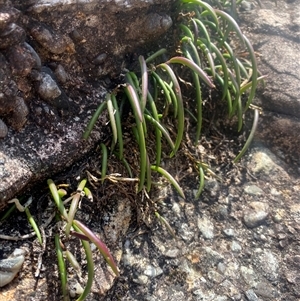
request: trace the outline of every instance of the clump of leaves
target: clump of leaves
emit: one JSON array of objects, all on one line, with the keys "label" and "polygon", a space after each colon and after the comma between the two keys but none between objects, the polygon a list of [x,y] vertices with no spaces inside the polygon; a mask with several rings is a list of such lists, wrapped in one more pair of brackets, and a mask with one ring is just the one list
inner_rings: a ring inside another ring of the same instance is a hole
[{"label": "clump of leaves", "polygon": [[[169,158],[174,157],[180,148],[184,135],[185,128],[186,110],[196,122],[195,145],[199,141],[201,134],[203,114],[203,90],[219,90],[219,107],[227,106],[227,114],[224,118],[237,118],[237,131],[242,130],[244,115],[252,104],[258,82],[264,78],[259,76],[255,54],[250,42],[244,35],[235,20],[228,14],[202,0],[181,0],[181,18],[182,22],[179,26],[180,37],[178,55],[162,63],[162,54],[166,55],[166,49],[161,49],[145,60],[143,56],[139,57],[140,70],[135,72],[129,71],[125,74],[125,83],[106,96],[106,100],[100,105],[84,134],[84,138],[87,139],[100,113],[107,108],[113,135],[112,149],[117,148],[120,160],[125,160],[122,127],[122,116],[118,108],[128,99],[134,116],[134,122],[132,126],[133,135],[138,144],[140,157],[138,192],[151,189],[153,171],[160,173],[173,185],[180,195],[184,198],[184,193],[174,177],[161,166],[162,154],[168,150],[161,147],[167,144],[170,151]],[[198,198],[203,190],[205,173],[209,169],[204,162],[197,162],[195,166],[200,178],[200,184],[196,197]],[[181,81],[194,92],[196,106],[192,107],[190,103],[185,103],[182,93]],[[155,159],[149,157],[149,150],[153,144],[148,144],[149,131],[154,130],[155,134]],[[256,111],[252,131],[242,151],[234,161],[236,162],[246,150],[250,143],[257,124],[258,115]],[[239,43],[246,53],[245,57],[239,58],[230,44],[232,39]],[[190,76],[185,80],[180,77],[182,68],[178,69],[179,65],[189,71]],[[166,120],[172,120],[174,127],[171,131],[165,126]],[[105,162],[103,166],[107,166],[107,156]],[[161,143],[163,138],[167,143]],[[226,0],[223,5],[227,6]]]},{"label": "clump of leaves", "polygon": [[[108,264],[116,275],[119,276],[119,271],[113,258],[107,247],[88,227],[78,220],[74,219],[80,201],[83,196],[92,197],[90,190],[86,187],[85,187],[87,180],[83,179],[78,186],[76,192],[72,194],[68,199],[62,200],[65,195],[65,191],[58,189],[53,181],[50,178],[47,182],[53,199],[58,210],[57,219],[65,223],[63,227],[64,233],[67,238],[71,235],[80,239],[86,256],[88,273],[88,279],[85,287],[82,293],[77,300],[78,301],[85,300],[91,289],[94,276],[94,264],[91,251],[90,242],[94,243]],[[72,253],[68,250],[64,250],[58,232],[55,235],[55,246],[57,255],[59,271],[62,289],[63,297],[64,300],[69,300],[69,295],[67,281],[67,273],[65,260],[67,259],[74,268],[77,269],[79,265]],[[64,205],[69,202],[72,202],[68,210]]]}]

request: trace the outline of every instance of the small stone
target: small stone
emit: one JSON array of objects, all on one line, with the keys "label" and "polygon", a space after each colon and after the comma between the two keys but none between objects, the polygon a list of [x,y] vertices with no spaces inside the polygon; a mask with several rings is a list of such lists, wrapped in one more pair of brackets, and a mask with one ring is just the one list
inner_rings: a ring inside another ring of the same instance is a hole
[{"label": "small stone", "polygon": [[178,231],[179,235],[181,236],[183,240],[188,241],[186,242],[193,240],[195,235],[194,230],[190,228],[188,224],[184,223],[182,223],[179,230]]},{"label": "small stone", "polygon": [[172,207],[172,211],[178,216],[180,216],[181,210],[181,209],[178,203],[176,202],[174,202]]},{"label": "small stone", "polygon": [[222,255],[211,248],[209,247],[205,247],[201,249],[201,255],[202,253],[201,260],[201,261],[205,267],[212,267],[217,265],[218,263],[223,261],[224,259],[223,255]]},{"label": "small stone", "polygon": [[174,249],[170,249],[166,251],[164,255],[167,257],[171,258],[175,258],[179,256],[180,254],[180,250],[177,248],[172,248]]},{"label": "small stone", "polygon": [[225,278],[224,276],[217,272],[213,270],[212,270],[208,272],[207,276],[209,280],[213,282],[218,284],[222,282]]},{"label": "small stone", "polygon": [[68,78],[68,76],[63,66],[59,64],[55,70],[55,75],[58,81],[62,84],[66,83],[66,82]]},{"label": "small stone", "polygon": [[148,283],[149,278],[145,275],[139,275],[137,278],[133,279],[133,283],[134,282],[138,284],[145,285]]},{"label": "small stone", "polygon": [[92,63],[96,65],[100,65],[100,64],[104,63],[107,57],[107,54],[106,53],[102,53],[98,55],[92,60]]},{"label": "small stone", "polygon": [[226,269],[226,265],[224,263],[220,262],[219,262],[217,266],[218,271],[223,274],[225,273]]},{"label": "small stone", "polygon": [[227,219],[228,217],[228,206],[226,205],[219,205],[217,208],[217,212],[220,219],[223,220]]},{"label": "small stone", "polygon": [[265,281],[261,282],[259,282],[257,286],[255,288],[255,293],[264,299],[266,298],[271,300],[275,300],[275,294],[274,289],[270,284]]},{"label": "small stone", "polygon": [[257,195],[255,196],[262,195],[264,193],[262,189],[255,185],[249,185],[244,188],[245,193],[249,194],[250,195]]},{"label": "small stone", "polygon": [[251,209],[248,209],[244,211],[244,217],[243,215],[244,223],[245,223],[247,227],[252,228],[256,227],[262,224],[266,219],[269,213],[269,207],[266,203],[258,202],[251,202],[250,205]]},{"label": "small stone", "polygon": [[248,301],[257,301],[259,300],[257,296],[253,290],[251,288],[249,291],[248,289],[245,293],[246,296]]},{"label": "small stone", "polygon": [[272,187],[270,191],[271,194],[275,196],[278,196],[282,194],[281,192],[276,189]]},{"label": "small stone", "polygon": [[147,276],[151,278],[157,277],[158,276],[162,274],[163,272],[161,268],[159,267],[155,268],[154,266],[150,265],[148,265],[145,270],[144,273]]},{"label": "small stone", "polygon": [[235,241],[234,240],[231,244],[231,248],[232,252],[240,252],[242,249],[241,245],[237,242]]},{"label": "small stone", "polygon": [[254,270],[245,266],[241,266],[240,268],[240,272],[243,279],[250,287],[255,287],[257,284],[257,277]]},{"label": "small stone", "polygon": [[227,237],[234,237],[235,236],[235,232],[234,229],[228,228],[230,229],[224,229],[223,232]]},{"label": "small stone", "polygon": [[285,215],[285,210],[283,209],[277,209],[275,213],[272,217],[273,221],[276,223],[280,223],[283,219]]},{"label": "small stone", "polygon": [[39,84],[38,91],[39,94],[44,100],[49,101],[53,100],[61,95],[61,91],[52,77],[48,74],[44,72],[42,72],[41,75],[41,80]]},{"label": "small stone", "polygon": [[262,250],[258,248],[259,249],[256,249],[252,256],[253,260],[253,264],[257,270],[259,270],[264,276],[264,277],[270,281],[275,281],[277,280],[279,275],[278,273],[279,267],[279,263],[276,256],[271,251],[266,249]]},{"label": "small stone", "polygon": [[8,133],[8,129],[5,123],[0,119],[0,138],[2,138],[6,137],[6,136]]},{"label": "small stone", "polygon": [[4,259],[0,261],[0,287],[2,287],[11,282],[15,277],[20,270],[24,262],[25,258],[25,252],[21,249],[16,249],[11,256],[6,259]]},{"label": "small stone", "polygon": [[214,226],[208,217],[204,216],[202,218],[198,218],[197,224],[199,229],[202,234],[204,238],[209,239],[213,239],[214,235],[213,230],[214,232]]}]

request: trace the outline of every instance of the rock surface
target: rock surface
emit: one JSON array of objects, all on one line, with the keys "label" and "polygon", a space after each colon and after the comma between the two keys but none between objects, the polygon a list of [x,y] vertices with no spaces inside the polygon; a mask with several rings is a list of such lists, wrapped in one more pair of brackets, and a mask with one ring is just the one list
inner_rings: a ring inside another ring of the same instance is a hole
[{"label": "rock surface", "polygon": [[[110,85],[110,79],[119,75],[130,63],[130,57],[136,52],[146,54],[153,49],[156,42],[172,26],[171,9],[173,2],[169,0],[141,1],[50,1],[39,0],[31,1],[16,0],[0,2],[0,182],[0,209],[4,207],[7,201],[20,191],[30,182],[40,180],[54,170],[59,171],[81,157],[93,148],[105,136],[100,121],[92,137],[88,142],[82,141],[81,136],[88,122],[96,108],[103,100],[106,90]],[[147,46],[147,52],[141,50]]]}]

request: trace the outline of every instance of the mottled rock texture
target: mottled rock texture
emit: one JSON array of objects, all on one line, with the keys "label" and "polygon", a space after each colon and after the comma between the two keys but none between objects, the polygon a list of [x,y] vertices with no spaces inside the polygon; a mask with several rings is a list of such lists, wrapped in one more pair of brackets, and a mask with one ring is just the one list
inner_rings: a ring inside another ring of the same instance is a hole
[{"label": "mottled rock texture", "polygon": [[[124,68],[128,68],[139,54],[147,55],[149,51],[158,49],[161,39],[172,26],[172,12],[174,1],[167,0],[145,1],[51,1],[38,0],[34,1],[0,1],[0,8],[0,167],[0,208],[4,206],[6,201],[23,188],[28,182],[38,179],[53,169],[57,171],[76,160],[93,147],[105,131],[99,125],[97,134],[88,143],[80,140],[88,119],[101,102],[105,93],[104,85],[109,88],[111,79],[119,75]],[[163,39],[163,46],[167,45],[167,40]]]}]

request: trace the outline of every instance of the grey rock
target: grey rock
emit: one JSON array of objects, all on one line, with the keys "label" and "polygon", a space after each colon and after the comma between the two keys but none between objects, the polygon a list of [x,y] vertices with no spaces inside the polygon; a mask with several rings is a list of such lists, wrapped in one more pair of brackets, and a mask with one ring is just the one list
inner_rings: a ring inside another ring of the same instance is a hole
[{"label": "grey rock", "polygon": [[251,195],[255,195],[260,196],[258,195],[263,195],[263,193],[264,193],[262,189],[255,185],[247,185],[244,189],[245,193],[247,193]]},{"label": "grey rock", "polygon": [[68,75],[65,70],[63,66],[60,64],[56,67],[55,71],[55,75],[58,81],[62,84],[66,83],[66,82],[68,79]]},{"label": "grey rock", "polygon": [[[272,8],[256,9],[241,15],[241,17],[252,25],[250,39],[253,41],[259,41],[259,45],[257,49],[262,55],[260,58],[260,71],[264,74],[268,74],[272,80],[268,81],[268,85],[264,88],[260,103],[265,109],[300,118],[300,93],[298,88],[300,79],[298,71],[300,66],[300,58],[299,43],[300,31],[299,18],[295,18],[294,10],[296,3],[289,3],[285,10],[277,10]],[[284,52],[284,56],[280,55]]]},{"label": "grey rock", "polygon": [[[1,137],[5,137],[4,144],[1,144],[0,151],[4,156],[20,153],[16,156],[23,159],[21,164],[13,158],[6,162],[5,168],[10,171],[11,177],[0,180],[0,208],[30,181],[38,180],[45,173],[54,169],[58,171],[64,168],[89,151],[102,135],[99,124],[92,142],[82,143],[81,138],[84,128],[94,109],[103,99],[104,88],[98,83],[93,88],[88,83],[91,77],[95,83],[100,76],[118,77],[126,62],[126,55],[147,44],[147,51],[156,50],[155,42],[172,27],[170,12],[173,0],[133,1],[77,1],[6,1],[2,0],[0,7],[0,77],[3,84],[0,88],[0,118],[10,115],[9,120],[2,120],[8,128],[12,127],[18,131],[25,127],[29,107],[35,107],[32,103],[47,101],[50,106],[50,117],[42,109],[39,115],[34,115],[35,124],[31,123],[23,133],[9,133],[2,127]],[[16,96],[26,94],[26,102],[18,110]],[[4,90],[10,93],[6,103],[2,104],[3,87],[9,84],[14,86]],[[37,75],[46,65],[54,72],[56,76],[48,74]],[[52,154],[42,154],[35,140],[39,140],[41,148],[52,149]],[[77,151],[75,156],[66,153],[66,145]],[[24,167],[26,171],[20,179],[18,174]],[[55,166],[48,169],[55,155]],[[62,110],[63,116],[58,116],[55,109]],[[79,112],[78,116],[70,116],[75,112]],[[72,121],[73,117],[77,119],[76,125]],[[69,99],[75,95],[75,101]],[[64,158],[64,152],[69,159]],[[54,138],[57,134],[60,138]],[[53,153],[53,147],[57,146]]]},{"label": "grey rock", "polygon": [[175,248],[168,249],[164,254],[166,257],[171,258],[177,258],[179,256],[180,252],[180,250],[179,249],[175,247]]},{"label": "grey rock", "polygon": [[253,263],[256,269],[260,271],[269,281],[276,282],[278,278],[279,274],[279,265],[277,257],[273,252],[267,249],[264,250],[260,249],[256,249],[253,254]]},{"label": "grey rock", "polygon": [[146,285],[148,282],[149,278],[145,275],[139,275],[138,277],[133,279],[133,283],[134,282],[141,285]]},{"label": "grey rock", "polygon": [[38,92],[42,98],[43,99],[47,101],[51,101],[60,96],[62,92],[61,91],[57,84],[52,77],[48,74],[44,72],[41,73],[41,78],[38,89]]},{"label": "grey rock", "polygon": [[256,227],[260,225],[265,221],[268,216],[269,212],[269,208],[268,204],[260,202],[251,202],[249,205],[249,209],[244,210],[243,215],[243,220],[247,227],[252,228]]},{"label": "grey rock", "polygon": [[209,271],[207,275],[208,279],[215,283],[219,283],[218,284],[222,282],[225,278],[224,276],[217,272],[213,270]]},{"label": "grey rock", "polygon": [[235,232],[234,229],[230,228],[226,229],[224,229],[223,232],[227,237],[234,237],[235,236]]},{"label": "grey rock", "polygon": [[210,219],[206,216],[201,217],[203,218],[198,218],[197,223],[198,227],[204,238],[208,239],[212,239],[214,236],[214,226]]},{"label": "grey rock", "polygon": [[163,272],[161,268],[159,267],[155,267],[151,265],[148,265],[144,271],[144,274],[149,277],[152,278],[156,277],[162,274]]},{"label": "grey rock", "polygon": [[257,275],[253,269],[245,266],[241,266],[240,268],[240,272],[243,279],[250,287],[256,287],[257,285],[258,279]]},{"label": "grey rock", "polygon": [[263,298],[274,299],[272,300],[276,299],[277,296],[278,298],[278,294],[276,291],[276,287],[273,287],[271,284],[264,281],[262,281],[258,283],[254,290],[257,295]]},{"label": "grey rock", "polygon": [[205,247],[201,249],[201,255],[202,253],[201,260],[203,264],[206,268],[212,267],[217,265],[218,263],[223,262],[224,258],[224,256],[218,252],[209,247]]},{"label": "grey rock", "polygon": [[241,245],[237,242],[236,241],[232,241],[231,246],[231,247],[232,252],[240,252],[242,249]]},{"label": "grey rock", "polygon": [[8,132],[8,128],[4,122],[0,119],[0,138],[2,138],[6,137],[6,136]]},{"label": "grey rock", "polygon": [[24,262],[25,258],[25,254],[24,250],[20,249],[16,249],[11,256],[10,256],[6,259],[4,259],[0,260],[0,287],[2,287],[6,285],[12,281],[20,270]]},{"label": "grey rock", "polygon": [[246,297],[248,301],[259,301],[259,299],[255,293],[251,288],[249,291],[248,289],[245,293]]}]

